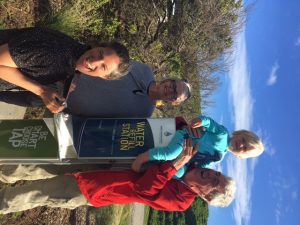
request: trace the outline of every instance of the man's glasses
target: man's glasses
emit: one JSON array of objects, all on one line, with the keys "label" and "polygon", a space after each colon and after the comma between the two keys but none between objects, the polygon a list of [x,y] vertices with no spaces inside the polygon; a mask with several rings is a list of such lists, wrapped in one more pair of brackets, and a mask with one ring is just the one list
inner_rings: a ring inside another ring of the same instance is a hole
[{"label": "man's glasses", "polygon": [[178,98],[178,94],[177,90],[178,82],[183,82],[185,87],[184,88],[184,96],[185,98],[179,101],[184,101],[188,99],[191,95],[191,87],[187,80],[184,79],[182,80],[167,79],[161,82],[165,84],[165,86],[167,86],[169,90],[171,90],[172,91],[168,92],[168,96],[165,97],[167,97],[169,101],[176,101]]},{"label": "man's glasses", "polygon": [[172,100],[177,100],[178,93],[177,92],[177,85],[175,80],[170,80],[171,84],[172,91],[172,95],[170,96]]}]

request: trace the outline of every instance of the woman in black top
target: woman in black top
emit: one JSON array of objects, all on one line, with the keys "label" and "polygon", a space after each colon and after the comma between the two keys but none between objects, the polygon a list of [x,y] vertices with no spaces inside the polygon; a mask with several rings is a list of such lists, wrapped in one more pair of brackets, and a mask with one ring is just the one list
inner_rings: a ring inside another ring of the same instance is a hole
[{"label": "woman in black top", "polygon": [[116,42],[106,43],[92,49],[87,45],[83,44],[60,32],[44,28],[24,28],[22,29],[0,30],[0,79],[0,90],[6,90],[18,86],[28,90],[41,97],[46,106],[53,112],[60,112],[63,108],[59,102],[65,100],[54,90],[45,86],[54,82],[64,80],[78,71],[87,75],[100,77],[104,79],[116,79],[123,75],[127,74],[129,66],[129,57],[127,49],[122,45]]}]

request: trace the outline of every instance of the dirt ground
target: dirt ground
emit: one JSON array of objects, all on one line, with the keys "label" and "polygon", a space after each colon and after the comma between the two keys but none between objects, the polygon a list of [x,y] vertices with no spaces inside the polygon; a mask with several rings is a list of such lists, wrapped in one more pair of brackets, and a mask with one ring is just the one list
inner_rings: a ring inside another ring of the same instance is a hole
[{"label": "dirt ground", "polygon": [[89,213],[89,207],[80,207],[75,210],[70,210],[57,208],[37,207],[37,208],[30,210],[25,211],[21,213],[12,214],[8,214],[0,217],[0,224],[7,225],[92,225],[97,224],[95,220]]},{"label": "dirt ground", "polygon": [[[74,210],[70,210],[58,208],[37,207],[33,209],[18,213],[12,213],[4,215],[0,215],[0,225],[96,225],[95,215],[89,213],[91,208],[87,206],[83,206],[78,208]],[[0,190],[6,186],[19,186],[23,185],[26,181],[19,181],[14,184],[7,184],[0,182]]]},{"label": "dirt ground", "polygon": [[38,20],[43,17],[50,11],[57,11],[61,9],[67,2],[70,2],[70,0],[25,0],[27,1],[21,0],[0,0],[0,25],[3,26],[3,25],[7,28],[18,28],[31,26],[35,26]]}]

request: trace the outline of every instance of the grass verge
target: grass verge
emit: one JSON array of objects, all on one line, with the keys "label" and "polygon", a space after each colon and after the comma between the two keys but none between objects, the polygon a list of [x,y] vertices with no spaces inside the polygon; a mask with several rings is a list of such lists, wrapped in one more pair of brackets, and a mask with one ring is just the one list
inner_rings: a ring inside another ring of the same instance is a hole
[{"label": "grass verge", "polygon": [[150,211],[150,207],[149,206],[145,206],[144,217],[143,225],[147,225],[148,223],[149,215]]},{"label": "grass verge", "polygon": [[97,222],[95,223],[98,225],[104,225],[102,224],[109,225],[127,225],[130,220],[130,216],[132,212],[132,206],[130,205],[110,205],[112,206],[108,206],[99,208],[94,208],[90,211],[95,217]]}]

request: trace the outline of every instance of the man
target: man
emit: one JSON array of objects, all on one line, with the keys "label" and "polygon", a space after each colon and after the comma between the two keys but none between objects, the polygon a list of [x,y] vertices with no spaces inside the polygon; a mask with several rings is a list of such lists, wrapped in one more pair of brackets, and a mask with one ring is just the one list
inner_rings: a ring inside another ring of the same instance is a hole
[{"label": "man", "polygon": [[70,91],[67,97],[67,108],[71,114],[88,117],[115,118],[137,118],[150,117],[155,109],[156,102],[160,100],[171,103],[174,105],[179,104],[189,98],[191,91],[190,85],[186,82],[181,80],[172,80],[168,79],[157,83],[154,79],[154,75],[151,69],[148,65],[138,62],[132,62],[130,74],[118,80],[108,80],[89,78],[87,76],[79,75],[74,77],[71,88],[75,86],[75,89]]},{"label": "man", "polygon": [[158,165],[154,165],[143,174],[130,171],[99,171],[76,173],[72,176],[68,175],[58,176],[51,179],[41,180],[18,187],[9,187],[5,188],[0,191],[0,213],[4,214],[14,212],[30,209],[39,206],[44,206],[68,208],[72,209],[82,205],[86,205],[90,204],[96,207],[114,204],[127,204],[135,202],[146,204],[157,210],[174,211],[184,211],[191,205],[195,198],[199,195],[210,204],[217,206],[224,207],[230,204],[234,197],[235,189],[235,182],[230,178],[225,176],[218,172],[208,169],[194,169],[186,173],[185,177],[180,181],[172,178],[179,169],[187,163],[198,149],[193,148],[191,138],[185,142],[184,152],[176,160]]},{"label": "man", "polygon": [[[75,74],[66,100],[67,106],[66,112],[75,115],[89,117],[114,118],[137,118],[150,117],[155,109],[156,102],[161,100],[175,105],[179,104],[189,98],[191,94],[191,86],[185,81],[168,79],[160,82],[154,81],[154,75],[151,69],[148,65],[138,62],[132,62],[130,73],[118,80],[106,80],[92,77],[88,77],[83,74]],[[40,106],[42,103],[39,98],[31,93],[21,92],[0,92],[0,101],[26,106]]]},{"label": "man", "polygon": [[[119,80],[106,80],[90,77],[92,79],[86,79],[87,76],[81,75],[75,76],[71,88],[70,92],[67,97],[67,111],[72,114],[89,117],[87,116],[106,118],[139,118],[150,117],[155,107],[156,101],[161,100],[171,103],[175,105],[180,103],[188,98],[191,94],[191,90],[190,86],[187,82],[180,80],[165,80],[161,82],[154,81],[154,76],[152,71],[148,65],[138,62],[133,62],[131,66],[131,72]],[[29,174],[33,176],[49,176],[57,174],[61,174],[61,167],[66,171],[70,171],[71,166],[62,167],[55,165],[37,165],[33,166],[25,165],[0,165],[0,180],[11,183],[19,177]],[[26,99],[27,103],[34,102],[38,105],[38,98],[30,92]],[[19,95],[14,92],[9,93],[15,99],[17,95],[25,98],[26,94]],[[0,92],[0,101],[1,95],[5,92]],[[81,166],[85,167],[91,168],[86,165]],[[19,102],[23,102],[21,98]]]}]

